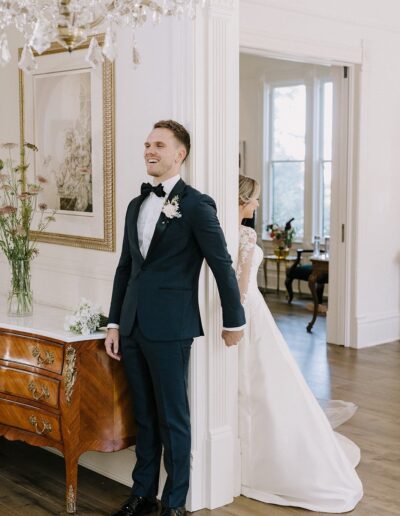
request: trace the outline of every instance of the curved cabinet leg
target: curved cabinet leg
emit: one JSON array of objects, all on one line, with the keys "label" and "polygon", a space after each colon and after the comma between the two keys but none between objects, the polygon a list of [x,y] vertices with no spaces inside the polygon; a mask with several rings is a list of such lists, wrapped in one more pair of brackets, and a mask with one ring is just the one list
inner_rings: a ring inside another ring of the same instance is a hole
[{"label": "curved cabinet leg", "polygon": [[78,462],[79,456],[74,455],[67,452],[63,454],[65,458],[66,476],[66,509],[67,513],[72,514],[76,512],[77,494],[78,467]]}]

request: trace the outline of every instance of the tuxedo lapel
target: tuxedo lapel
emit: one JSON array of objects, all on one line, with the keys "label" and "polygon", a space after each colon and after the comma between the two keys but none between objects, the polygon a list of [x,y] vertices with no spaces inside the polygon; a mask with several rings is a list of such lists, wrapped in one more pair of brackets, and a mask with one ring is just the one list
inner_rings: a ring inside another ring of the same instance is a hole
[{"label": "tuxedo lapel", "polygon": [[[166,217],[162,210],[156,225],[155,229],[148,251],[147,255],[145,259],[147,261],[153,252],[165,231],[170,224],[173,220]],[[184,190],[186,185],[184,181],[180,179],[173,188],[165,201],[169,201],[176,196],[180,197]]]},{"label": "tuxedo lapel", "polygon": [[134,247],[137,252],[138,255],[143,262],[145,260],[144,259],[140,250],[138,234],[138,227],[137,227],[139,212],[140,212],[140,208],[143,202],[146,197],[145,196],[141,196],[139,197],[138,197],[133,209],[132,218],[133,241]]}]

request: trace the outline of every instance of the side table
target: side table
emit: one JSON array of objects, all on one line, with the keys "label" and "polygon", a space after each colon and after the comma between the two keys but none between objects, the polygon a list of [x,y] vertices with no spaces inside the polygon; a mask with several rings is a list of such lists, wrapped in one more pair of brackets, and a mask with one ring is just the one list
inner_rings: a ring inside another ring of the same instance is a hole
[{"label": "side table", "polygon": [[276,290],[278,294],[280,291],[280,274],[281,262],[285,262],[285,271],[288,267],[289,263],[294,261],[297,259],[296,256],[289,255],[284,258],[277,257],[274,253],[270,255],[265,255],[263,263],[264,273],[265,287],[267,290],[268,282],[267,273],[268,261],[275,262],[277,269],[277,288]]}]

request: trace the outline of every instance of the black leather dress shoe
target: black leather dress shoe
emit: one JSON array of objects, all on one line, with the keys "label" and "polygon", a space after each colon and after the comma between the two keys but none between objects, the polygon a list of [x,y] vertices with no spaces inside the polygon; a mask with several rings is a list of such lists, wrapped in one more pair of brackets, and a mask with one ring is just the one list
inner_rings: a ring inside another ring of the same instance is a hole
[{"label": "black leather dress shoe", "polygon": [[113,514],[112,516],[140,516],[150,514],[156,512],[158,509],[158,504],[156,499],[151,499],[134,495],[133,495],[124,503],[120,510]]},{"label": "black leather dress shoe", "polygon": [[163,506],[161,512],[160,516],[186,516],[187,514],[185,507],[172,508],[166,507]]}]

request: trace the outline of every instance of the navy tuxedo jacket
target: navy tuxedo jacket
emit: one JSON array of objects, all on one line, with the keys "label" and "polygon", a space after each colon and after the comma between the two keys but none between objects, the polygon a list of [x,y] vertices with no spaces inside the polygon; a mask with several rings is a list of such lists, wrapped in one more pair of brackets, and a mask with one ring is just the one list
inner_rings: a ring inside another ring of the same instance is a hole
[{"label": "navy tuxedo jacket", "polygon": [[212,270],[217,283],[221,301],[224,327],[236,327],[245,324],[245,317],[231,258],[227,250],[225,239],[218,220],[214,201],[208,196],[201,193],[179,180],[167,198],[171,199],[178,196],[180,218],[168,218],[161,212],[146,258],[141,255],[138,242],[137,221],[140,207],[145,197],[138,196],[130,202],[126,215],[123,245],[120,259],[116,270],[108,322],[120,324],[120,334],[125,337],[131,334],[136,318],[142,332],[147,339],[168,341],[194,338],[203,334],[198,302],[198,282],[201,267],[204,257]]}]

